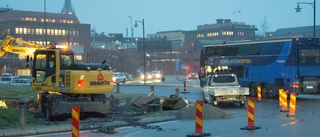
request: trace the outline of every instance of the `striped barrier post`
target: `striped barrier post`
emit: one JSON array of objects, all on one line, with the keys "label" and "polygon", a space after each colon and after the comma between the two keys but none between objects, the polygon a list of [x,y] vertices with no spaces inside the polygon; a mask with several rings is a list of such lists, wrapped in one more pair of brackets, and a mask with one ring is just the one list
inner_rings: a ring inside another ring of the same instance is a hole
[{"label": "striped barrier post", "polygon": [[185,80],[183,84],[184,90],[184,91],[180,93],[190,93],[186,91],[186,82]]},{"label": "striped barrier post", "polygon": [[195,129],[196,133],[202,133],[203,119],[203,101],[197,100],[196,103],[196,121],[195,119],[196,123],[194,124],[196,124]]},{"label": "striped barrier post", "polygon": [[296,108],[296,93],[295,92],[291,92],[290,95],[290,105],[289,114],[287,115],[288,117],[293,116],[295,116]]},{"label": "striped barrier post", "polygon": [[279,106],[281,109],[282,105],[282,96],[281,98],[283,91],[283,89],[279,89],[279,94],[278,92],[279,100]]},{"label": "striped barrier post", "polygon": [[196,110],[195,125],[195,133],[191,134],[192,135],[187,135],[187,137],[194,137],[198,136],[200,137],[205,136],[209,136],[212,134],[208,133],[203,133],[203,129],[202,131],[203,125],[203,100],[197,100],[196,103]]},{"label": "striped barrier post", "polygon": [[257,89],[257,93],[258,101],[262,101],[261,98],[261,86],[258,86]]},{"label": "striped barrier post", "polygon": [[254,97],[250,97],[249,96],[247,105],[248,111],[248,121],[247,126],[246,126],[240,129],[243,130],[250,130],[261,129],[261,127],[255,126],[254,125],[254,110],[255,110],[254,106],[255,100],[254,102]]},{"label": "striped barrier post", "polygon": [[80,106],[72,106],[72,137],[79,137],[80,119]]},{"label": "striped barrier post", "polygon": [[287,99],[287,95],[286,91],[283,91],[283,89],[281,94],[282,100],[281,98],[282,102],[280,111],[283,112],[288,112],[288,106]]}]

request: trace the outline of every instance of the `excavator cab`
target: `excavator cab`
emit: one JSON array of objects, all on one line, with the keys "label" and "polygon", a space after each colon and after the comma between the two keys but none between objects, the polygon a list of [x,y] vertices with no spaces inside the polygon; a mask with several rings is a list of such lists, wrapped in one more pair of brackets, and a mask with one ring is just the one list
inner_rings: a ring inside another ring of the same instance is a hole
[{"label": "excavator cab", "polygon": [[32,75],[34,79],[32,80],[32,84],[35,89],[48,90],[53,90],[52,88],[56,87],[62,83],[64,79],[58,80],[63,77],[60,76],[60,72],[62,72],[65,70],[69,70],[73,68],[74,62],[74,54],[72,50],[66,49],[47,49],[43,50],[38,50],[34,52],[33,69]]}]

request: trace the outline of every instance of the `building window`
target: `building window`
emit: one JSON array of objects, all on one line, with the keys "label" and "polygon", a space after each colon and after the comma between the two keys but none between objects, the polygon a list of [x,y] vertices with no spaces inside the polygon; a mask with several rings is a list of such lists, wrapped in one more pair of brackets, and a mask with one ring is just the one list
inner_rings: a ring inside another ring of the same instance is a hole
[{"label": "building window", "polygon": [[213,37],[218,36],[219,33],[217,32],[210,32],[212,33],[207,33],[207,37]]},{"label": "building window", "polygon": [[36,35],[42,35],[43,33],[41,28],[36,28]]},{"label": "building window", "polygon": [[36,22],[38,20],[36,18],[32,17],[22,17],[21,20],[24,21],[31,21]]},{"label": "building window", "polygon": [[15,28],[15,33],[18,34],[22,34],[23,31],[22,28]]},{"label": "building window", "polygon": [[238,36],[244,36],[244,32],[238,32]]},{"label": "building window", "polygon": [[82,56],[80,55],[75,55],[75,60],[81,61],[82,60]]},{"label": "building window", "polygon": [[8,34],[12,33],[10,32],[10,28],[7,28],[6,30],[6,34],[10,35]]},{"label": "building window", "polygon": [[203,38],[204,36],[204,34],[197,34],[197,38]]},{"label": "building window", "polygon": [[227,31],[226,34],[229,35],[233,35],[233,32],[231,31]]},{"label": "building window", "polygon": [[66,30],[62,30],[62,36],[66,36]]}]

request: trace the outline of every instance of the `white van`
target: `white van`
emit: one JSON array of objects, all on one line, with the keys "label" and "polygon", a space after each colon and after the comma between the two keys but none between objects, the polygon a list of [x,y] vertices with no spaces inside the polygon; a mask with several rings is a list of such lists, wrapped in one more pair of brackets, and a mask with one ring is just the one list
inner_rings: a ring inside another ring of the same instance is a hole
[{"label": "white van", "polygon": [[13,82],[11,81],[15,81],[14,80],[19,78],[12,76],[10,77],[1,77],[0,80],[0,84],[9,84]]}]

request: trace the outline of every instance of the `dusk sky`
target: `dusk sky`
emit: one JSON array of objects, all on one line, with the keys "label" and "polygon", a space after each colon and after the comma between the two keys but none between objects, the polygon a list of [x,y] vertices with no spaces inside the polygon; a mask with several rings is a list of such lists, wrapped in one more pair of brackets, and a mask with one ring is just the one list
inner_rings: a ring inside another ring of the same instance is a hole
[{"label": "dusk sky", "polygon": [[[132,26],[134,29],[134,36],[142,36],[142,23],[137,23],[139,24],[138,28],[134,28],[134,24],[135,20],[145,20],[145,34],[152,34],[160,31],[183,30],[196,30],[197,25],[211,24],[216,23],[216,19],[230,19],[234,22],[244,22],[248,25],[256,25],[258,29],[257,33],[260,34],[262,29],[261,28],[264,18],[269,26],[268,31],[274,31],[280,28],[298,27],[305,26],[313,26],[313,7],[308,4],[301,4],[300,6],[302,9],[300,13],[295,12],[295,8],[297,7],[297,2],[306,2],[313,3],[313,0],[226,0],[89,0],[71,0],[73,7],[80,22],[86,24],[91,24],[91,28],[95,28],[98,33],[104,32],[105,34],[112,33],[122,33],[126,36],[126,28],[128,28],[129,32],[128,36],[131,36],[130,26],[130,18],[127,16],[132,16]],[[44,0],[0,0],[0,7],[8,7],[17,10],[35,11],[42,12],[44,11]],[[65,0],[46,0],[47,12],[60,13]],[[316,24],[320,24],[320,4],[318,1],[316,11],[319,11],[316,20]]]}]

